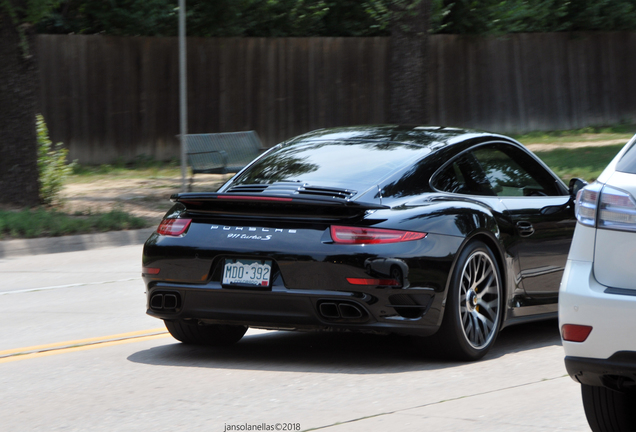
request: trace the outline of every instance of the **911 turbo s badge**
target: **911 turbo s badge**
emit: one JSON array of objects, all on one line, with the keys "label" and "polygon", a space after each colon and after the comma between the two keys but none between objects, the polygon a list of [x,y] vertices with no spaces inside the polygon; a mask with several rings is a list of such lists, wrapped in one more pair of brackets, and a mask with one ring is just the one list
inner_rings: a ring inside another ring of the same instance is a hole
[{"label": "911 turbo s badge", "polygon": [[[273,233],[283,233],[294,234],[298,231],[294,229],[279,229],[267,228],[245,227],[217,226],[213,225],[209,228],[212,230],[218,230],[229,231],[227,238],[230,239],[255,240],[268,241],[273,237]],[[248,231],[249,233],[239,233],[242,231]]]}]

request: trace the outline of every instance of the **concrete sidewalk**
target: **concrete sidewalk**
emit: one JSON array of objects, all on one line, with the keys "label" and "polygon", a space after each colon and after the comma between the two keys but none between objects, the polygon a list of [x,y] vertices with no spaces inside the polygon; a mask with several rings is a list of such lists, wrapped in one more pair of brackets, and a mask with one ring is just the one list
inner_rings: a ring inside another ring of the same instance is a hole
[{"label": "concrete sidewalk", "polygon": [[143,244],[146,240],[156,228],[147,228],[139,230],[115,231],[103,233],[44,238],[28,239],[20,239],[0,241],[0,258],[8,258],[21,256],[87,250],[108,247],[113,247],[139,244]]}]

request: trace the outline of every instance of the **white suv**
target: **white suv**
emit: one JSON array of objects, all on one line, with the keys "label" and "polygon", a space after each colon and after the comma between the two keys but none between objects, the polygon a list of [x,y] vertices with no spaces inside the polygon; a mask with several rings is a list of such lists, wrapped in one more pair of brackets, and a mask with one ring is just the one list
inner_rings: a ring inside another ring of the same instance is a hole
[{"label": "white suv", "polygon": [[576,216],[578,221],[561,284],[559,296],[559,322],[566,356],[565,361],[567,371],[574,380],[581,383],[583,404],[588,422],[593,431],[636,431],[636,135],[625,146],[603,172],[596,182],[579,190],[576,196]]}]

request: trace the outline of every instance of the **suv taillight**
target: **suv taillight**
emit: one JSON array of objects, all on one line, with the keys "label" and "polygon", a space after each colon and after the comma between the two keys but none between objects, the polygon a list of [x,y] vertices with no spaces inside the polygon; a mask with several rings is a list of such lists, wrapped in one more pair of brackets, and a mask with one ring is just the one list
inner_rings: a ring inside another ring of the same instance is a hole
[{"label": "suv taillight", "polygon": [[598,183],[594,183],[589,185],[578,191],[575,203],[575,213],[577,219],[581,224],[594,227],[596,224],[596,220],[598,201],[598,196],[601,189],[602,185]]},{"label": "suv taillight", "polygon": [[609,186],[604,186],[597,182],[582,189],[577,193],[575,209],[576,217],[581,224],[594,227],[625,231],[636,231],[636,200],[627,192],[619,190]]},{"label": "suv taillight", "polygon": [[601,193],[599,204],[598,227],[603,228],[625,231],[636,231],[636,203],[633,197],[628,193],[609,186],[605,186]]}]

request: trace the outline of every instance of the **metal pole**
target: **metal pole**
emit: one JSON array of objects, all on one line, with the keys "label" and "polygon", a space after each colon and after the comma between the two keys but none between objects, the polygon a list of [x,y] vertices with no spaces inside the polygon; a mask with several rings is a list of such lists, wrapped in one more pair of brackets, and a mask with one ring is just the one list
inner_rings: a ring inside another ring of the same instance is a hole
[{"label": "metal pole", "polygon": [[180,102],[180,121],[181,155],[182,191],[186,193],[187,189],[186,179],[187,175],[186,157],[187,149],[187,79],[186,56],[186,11],[185,0],[179,0],[179,80]]}]

